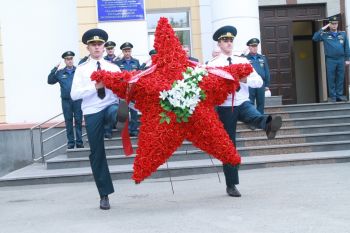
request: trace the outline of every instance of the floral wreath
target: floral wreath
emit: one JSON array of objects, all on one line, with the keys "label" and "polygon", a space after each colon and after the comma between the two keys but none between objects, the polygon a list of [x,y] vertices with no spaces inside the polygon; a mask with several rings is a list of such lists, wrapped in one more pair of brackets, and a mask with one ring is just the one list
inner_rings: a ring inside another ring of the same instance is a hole
[{"label": "floral wreath", "polygon": [[[156,29],[154,46],[157,51],[156,55],[152,56],[152,67],[142,72],[119,72],[97,71],[92,74],[91,81],[103,81],[106,87],[110,89],[121,98],[131,101],[135,101],[135,106],[142,114],[140,119],[141,123],[137,149],[133,167],[134,171],[132,178],[139,183],[156,171],[158,167],[166,162],[169,158],[185,140],[191,141],[193,145],[213,156],[226,164],[236,165],[240,163],[241,159],[233,143],[224,128],[214,108],[224,102],[229,94],[234,94],[239,85],[239,79],[248,76],[253,70],[250,64],[235,64],[223,67],[206,67],[188,60],[187,56],[174,32],[166,18],[160,18]],[[125,155],[130,155],[132,151],[130,139],[127,127],[122,132]]]}]

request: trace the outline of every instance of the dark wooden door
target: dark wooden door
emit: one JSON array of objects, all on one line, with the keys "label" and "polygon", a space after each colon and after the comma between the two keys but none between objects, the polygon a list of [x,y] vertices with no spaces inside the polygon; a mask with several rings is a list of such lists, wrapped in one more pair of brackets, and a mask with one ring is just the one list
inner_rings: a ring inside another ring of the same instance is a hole
[{"label": "dark wooden door", "polygon": [[263,21],[261,24],[261,35],[265,44],[262,48],[262,52],[266,55],[268,59],[271,77],[271,81],[270,88],[273,95],[278,95],[283,96],[283,104],[292,104],[296,103],[296,90],[295,86],[296,84],[293,73],[294,69],[293,61],[292,56],[293,58],[292,45],[293,41],[292,32],[292,21],[281,21],[269,22],[265,24]]}]

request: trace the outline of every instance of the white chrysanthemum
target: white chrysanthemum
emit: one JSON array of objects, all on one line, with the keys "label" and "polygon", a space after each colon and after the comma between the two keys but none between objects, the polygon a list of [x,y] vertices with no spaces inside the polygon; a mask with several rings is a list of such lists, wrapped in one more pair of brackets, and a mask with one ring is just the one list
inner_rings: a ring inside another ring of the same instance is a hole
[{"label": "white chrysanthemum", "polygon": [[[196,67],[194,68],[188,67],[185,72],[182,73],[183,79],[181,80],[177,80],[173,85],[172,89],[168,91],[161,91],[159,98],[163,101],[167,100],[167,102],[162,102],[169,106],[170,103],[170,109],[179,108],[181,109],[182,113],[185,113],[185,115],[192,115],[195,110],[196,106],[198,105],[202,98],[201,93],[201,89],[198,84],[203,78],[203,76],[207,76],[208,73],[205,68],[201,67]],[[185,119],[179,117],[180,121]]]}]

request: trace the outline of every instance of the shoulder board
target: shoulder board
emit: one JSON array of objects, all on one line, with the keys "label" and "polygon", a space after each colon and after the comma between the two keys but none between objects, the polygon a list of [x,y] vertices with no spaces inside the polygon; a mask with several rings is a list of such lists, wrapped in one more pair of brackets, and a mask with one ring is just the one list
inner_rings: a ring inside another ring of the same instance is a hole
[{"label": "shoulder board", "polygon": [[242,55],[232,55],[236,57],[246,58],[246,56],[241,54]]}]

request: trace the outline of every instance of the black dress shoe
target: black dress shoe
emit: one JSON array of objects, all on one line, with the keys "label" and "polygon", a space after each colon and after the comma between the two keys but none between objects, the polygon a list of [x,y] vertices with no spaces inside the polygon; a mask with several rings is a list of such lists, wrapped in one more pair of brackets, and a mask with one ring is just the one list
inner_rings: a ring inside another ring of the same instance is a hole
[{"label": "black dress shoe", "polygon": [[110,208],[109,200],[108,196],[102,196],[100,202],[100,209],[105,210],[111,209]]},{"label": "black dress shoe", "polygon": [[69,145],[68,144],[67,149],[73,149],[74,147],[74,145]]},{"label": "black dress shoe", "polygon": [[282,124],[282,118],[279,116],[269,116],[270,120],[270,121],[267,122],[266,130],[266,134],[268,139],[274,139],[276,135],[276,132],[281,128]]},{"label": "black dress shoe", "polygon": [[229,187],[226,188],[226,191],[229,196],[236,197],[241,197],[241,194],[238,190],[234,184],[233,186]]},{"label": "black dress shoe", "polygon": [[84,148],[84,145],[82,144],[77,144],[76,147],[79,148]]}]

